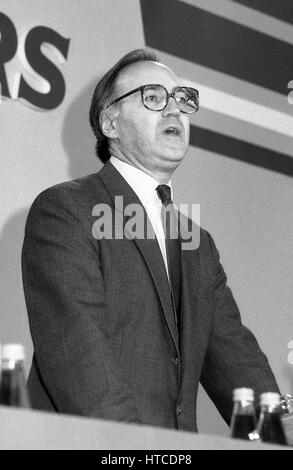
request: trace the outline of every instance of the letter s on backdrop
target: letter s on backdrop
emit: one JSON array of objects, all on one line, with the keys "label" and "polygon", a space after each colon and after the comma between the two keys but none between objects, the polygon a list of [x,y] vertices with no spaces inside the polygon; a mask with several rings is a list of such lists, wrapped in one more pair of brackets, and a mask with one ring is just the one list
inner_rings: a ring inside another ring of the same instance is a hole
[{"label": "letter s on backdrop", "polygon": [[44,26],[37,26],[30,30],[25,40],[25,55],[28,62],[34,71],[47,80],[50,84],[50,91],[47,93],[39,93],[27,84],[23,77],[21,76],[19,88],[18,97],[26,100],[33,105],[46,110],[53,109],[59,106],[65,95],[65,82],[62,74],[56,66],[46,57],[41,53],[41,47],[43,43],[49,43],[56,47],[61,53],[66,61],[67,58],[70,39],[66,39],[52,29]]}]

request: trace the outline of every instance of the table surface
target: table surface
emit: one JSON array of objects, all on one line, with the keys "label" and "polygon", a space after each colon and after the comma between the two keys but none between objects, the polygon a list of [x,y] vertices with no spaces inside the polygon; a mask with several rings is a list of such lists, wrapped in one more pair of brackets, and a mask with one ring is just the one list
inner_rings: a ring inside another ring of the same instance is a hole
[{"label": "table surface", "polygon": [[173,449],[197,450],[201,449],[212,450],[293,450],[293,448],[260,443],[222,437],[214,435],[198,434],[187,432],[171,430],[148,426],[128,424],[90,418],[79,417],[5,407],[0,407],[0,420],[1,424],[0,443],[0,449],[31,450],[94,450],[105,449],[110,450],[114,449],[143,450],[161,449],[168,450]]}]

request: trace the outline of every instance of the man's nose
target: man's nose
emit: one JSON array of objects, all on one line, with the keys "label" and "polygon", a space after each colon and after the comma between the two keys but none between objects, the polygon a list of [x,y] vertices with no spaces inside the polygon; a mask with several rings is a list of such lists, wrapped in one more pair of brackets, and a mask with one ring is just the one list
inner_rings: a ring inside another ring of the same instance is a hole
[{"label": "man's nose", "polygon": [[163,116],[174,115],[179,115],[180,113],[180,111],[177,105],[173,96],[171,97],[169,97],[168,102],[166,108],[162,111],[163,115]]}]

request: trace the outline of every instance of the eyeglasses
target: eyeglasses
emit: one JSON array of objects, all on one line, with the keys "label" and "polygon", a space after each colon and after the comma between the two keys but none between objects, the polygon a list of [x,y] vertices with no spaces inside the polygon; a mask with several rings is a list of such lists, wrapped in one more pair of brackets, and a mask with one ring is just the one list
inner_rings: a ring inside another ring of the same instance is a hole
[{"label": "eyeglasses", "polygon": [[189,114],[197,112],[199,108],[199,92],[195,88],[178,86],[173,89],[171,93],[163,86],[159,84],[150,84],[148,85],[144,85],[134,89],[116,99],[106,106],[106,109],[113,104],[139,91],[141,92],[141,97],[143,105],[149,110],[156,111],[161,111],[166,108],[170,98],[173,97],[178,107],[181,112]]}]

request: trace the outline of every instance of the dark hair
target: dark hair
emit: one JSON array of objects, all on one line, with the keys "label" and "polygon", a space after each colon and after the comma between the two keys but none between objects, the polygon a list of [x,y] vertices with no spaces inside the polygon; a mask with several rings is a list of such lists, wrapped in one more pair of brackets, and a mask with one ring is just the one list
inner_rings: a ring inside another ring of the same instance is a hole
[{"label": "dark hair", "polygon": [[108,139],[103,133],[100,124],[100,115],[106,104],[108,104],[113,97],[114,89],[116,80],[122,69],[131,64],[142,61],[159,61],[156,55],[152,50],[146,49],[137,49],[130,52],[121,58],[101,79],[96,86],[92,97],[89,115],[90,124],[97,140],[96,147],[96,155],[104,164],[110,157]]}]

